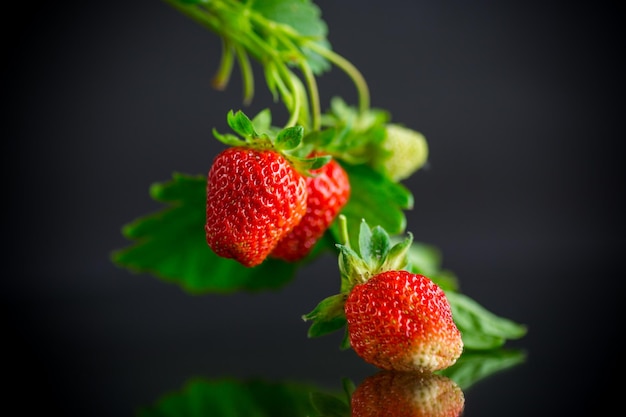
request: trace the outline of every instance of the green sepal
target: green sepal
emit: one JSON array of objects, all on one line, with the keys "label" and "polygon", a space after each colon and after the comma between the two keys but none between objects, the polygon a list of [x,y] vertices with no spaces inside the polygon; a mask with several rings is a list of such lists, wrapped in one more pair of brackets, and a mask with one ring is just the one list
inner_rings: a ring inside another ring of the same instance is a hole
[{"label": "green sepal", "polygon": [[298,161],[298,165],[302,171],[309,171],[316,170],[321,168],[328,163],[332,159],[332,155],[320,155],[322,156],[317,156],[309,158],[302,159]]},{"label": "green sepal", "polygon": [[356,283],[365,282],[370,276],[370,266],[362,259],[358,253],[348,246],[343,244],[337,244],[336,246],[340,251],[338,258],[338,262],[341,279],[341,293],[348,293]]},{"label": "green sepal", "polygon": [[292,150],[296,148],[301,144],[304,134],[304,128],[301,126],[292,126],[282,130],[277,134],[276,139],[274,143],[275,147],[279,150]]},{"label": "green sepal", "polygon": [[308,331],[308,337],[313,338],[319,337],[336,331],[344,327],[346,323],[344,307],[346,294],[337,294],[324,299],[309,313],[301,317],[305,321],[313,321]]},{"label": "green sepal", "polygon": [[347,105],[341,97],[332,97],[331,102],[331,109],[321,116],[323,128],[330,129],[319,143],[324,150],[341,160],[353,165],[366,164],[370,163],[375,155],[376,150],[385,137],[385,125],[390,119],[389,113],[385,111],[371,108],[364,111],[355,107]]},{"label": "green sepal", "polygon": [[212,131],[215,138],[224,144],[228,146],[245,146],[246,142],[240,138],[234,135],[228,133],[224,134],[219,133],[214,127]]},{"label": "green sepal", "polygon": [[339,347],[341,351],[342,350],[347,350],[351,349],[351,346],[349,338],[349,332],[347,326],[346,327],[344,330],[344,335],[341,342]]},{"label": "green sepal", "polygon": [[252,122],[254,127],[257,132],[272,132],[272,124],[271,126],[272,118],[271,111],[269,108],[265,108],[258,113],[253,117]]},{"label": "green sepal", "polygon": [[359,250],[361,258],[369,267],[372,270],[378,270],[381,264],[380,260],[386,257],[390,248],[390,242],[388,234],[379,226],[375,227],[373,231],[363,218],[362,219],[359,234]]},{"label": "green sepal", "polygon": [[230,110],[227,115],[227,124],[231,129],[245,138],[253,138],[258,136],[258,135],[251,120],[239,109],[236,113]]},{"label": "green sepal", "polygon": [[324,129],[312,131],[306,134],[304,138],[304,142],[308,144],[312,144],[316,148],[323,149],[329,145],[336,138],[337,134],[337,130],[333,127]]},{"label": "green sepal", "polygon": [[358,237],[358,253],[350,247],[351,238],[347,226],[346,215],[340,214],[337,223],[340,229],[339,233],[342,243],[335,245],[340,249],[339,262],[339,267],[342,279],[341,292],[349,292],[354,285],[365,282],[373,276],[386,271],[401,270],[407,263],[407,254],[413,240],[412,234],[409,233],[407,238],[391,246],[391,239],[384,228],[377,226],[372,229],[363,218],[361,222]]},{"label": "green sepal", "polygon": [[388,271],[389,270],[400,270],[405,269],[408,263],[408,253],[412,244],[413,240],[413,236],[411,232],[407,232],[407,237],[402,241],[398,243],[391,247],[388,254],[385,259],[384,263],[380,266],[380,270]]}]

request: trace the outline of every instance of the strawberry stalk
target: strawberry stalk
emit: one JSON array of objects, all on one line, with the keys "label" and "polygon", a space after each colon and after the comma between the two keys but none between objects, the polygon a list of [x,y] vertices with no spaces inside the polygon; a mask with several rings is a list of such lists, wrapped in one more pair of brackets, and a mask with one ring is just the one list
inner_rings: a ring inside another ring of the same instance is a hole
[{"label": "strawberry stalk", "polygon": [[[254,94],[254,79],[249,60],[250,56],[263,66],[267,85],[274,97],[280,96],[289,113],[289,119],[285,126],[299,124],[305,126],[306,130],[319,130],[321,123],[321,109],[318,88],[315,76],[333,64],[341,70],[353,81],[357,91],[359,108],[363,113],[369,109],[370,102],[368,85],[359,70],[345,58],[330,49],[323,30],[315,7],[307,8],[300,4],[295,9],[305,8],[308,13],[286,22],[275,20],[273,15],[267,16],[267,11],[261,3],[258,8],[253,2],[243,2],[232,0],[164,0],[180,12],[222,38],[225,47],[221,64],[212,84],[219,89],[225,88],[229,80],[234,57],[238,61],[242,75],[244,98],[245,103],[251,102]],[[304,80],[303,84],[292,68],[298,68]],[[311,55],[316,55],[318,61],[323,60],[324,64],[312,62]],[[301,31],[315,27],[319,29],[311,33]]]}]

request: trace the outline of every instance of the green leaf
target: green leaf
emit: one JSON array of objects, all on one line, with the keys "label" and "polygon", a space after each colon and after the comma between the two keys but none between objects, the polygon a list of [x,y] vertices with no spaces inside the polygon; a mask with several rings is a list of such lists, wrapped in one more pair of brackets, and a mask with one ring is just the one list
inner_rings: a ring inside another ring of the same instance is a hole
[{"label": "green leaf", "polygon": [[452,379],[462,390],[466,390],[479,381],[484,379],[494,374],[513,367],[524,362],[526,358],[526,354],[520,350],[513,350],[495,349],[493,350],[476,351],[466,350],[460,357],[455,364],[448,368],[437,372]]},{"label": "green leaf", "polygon": [[310,384],[289,381],[275,382],[258,379],[239,380],[232,378],[225,378],[210,380],[199,378],[195,378],[186,382],[183,389],[163,395],[153,405],[140,407],[134,415],[138,417],[178,417],[182,416],[197,417],[217,416],[222,417],[268,417],[299,417],[318,416],[317,412],[311,400],[311,395],[330,396],[331,392]]},{"label": "green leaf", "polygon": [[313,38],[323,38],[327,35],[328,29],[326,24],[321,18],[321,11],[318,6],[309,0],[265,0],[253,2],[253,9],[261,13],[265,18],[280,23],[289,25],[301,35]]},{"label": "green leaf", "polygon": [[[326,23],[321,18],[321,11],[318,6],[309,0],[265,0],[253,2],[252,8],[266,18],[273,21],[291,26],[300,35],[307,38],[321,46],[330,49],[330,45],[326,38],[328,30]],[[307,63],[315,74],[319,74],[330,69],[330,64],[318,54],[303,46],[302,51],[307,60]]]},{"label": "green leaf", "polygon": [[213,293],[231,293],[237,291],[254,292],[279,288],[291,282],[300,263],[289,263],[274,259],[269,259],[255,268],[247,268],[235,261],[217,256],[207,245],[204,233],[206,190],[206,177],[174,173],[171,181],[152,185],[151,194],[155,200],[169,204],[163,210],[139,218],[123,227],[122,232],[133,244],[112,253],[112,262],[133,272],[151,274],[167,282],[175,283],[191,294]]},{"label": "green leaf", "polygon": [[[349,234],[354,240],[358,237],[362,219],[365,219],[370,226],[380,226],[389,234],[394,235],[404,233],[406,225],[406,218],[404,211],[413,207],[413,196],[409,190],[401,184],[393,182],[380,173],[365,165],[356,165],[342,164],[349,177],[351,188],[351,197],[341,213],[347,217]],[[339,234],[336,222],[330,227],[337,241]],[[358,241],[352,241],[351,246],[358,247]]]},{"label": "green leaf", "polygon": [[524,336],[527,331],[526,327],[511,320],[496,315],[486,309],[478,303],[466,295],[453,291],[447,291],[446,294],[451,307],[454,320],[462,334],[464,344],[467,349],[490,349],[499,347],[508,339],[518,339]]},{"label": "green leaf", "polygon": [[316,411],[323,417],[351,417],[351,408],[349,404],[343,401],[335,395],[321,392],[312,392],[310,396],[311,402]]},{"label": "green leaf", "polygon": [[202,3],[205,3],[209,0],[177,0],[181,3],[188,5],[194,5]]},{"label": "green leaf", "polygon": [[314,157],[301,159],[296,162],[297,168],[303,172],[320,169],[329,162],[333,158],[329,155],[322,155],[320,156],[316,156]]}]

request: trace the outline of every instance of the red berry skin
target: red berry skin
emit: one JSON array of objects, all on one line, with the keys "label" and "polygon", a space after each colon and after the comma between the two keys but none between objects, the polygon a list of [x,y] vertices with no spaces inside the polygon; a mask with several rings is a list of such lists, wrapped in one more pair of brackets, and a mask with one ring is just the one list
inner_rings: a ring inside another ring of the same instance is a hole
[{"label": "red berry skin", "polygon": [[307,193],[305,180],[281,154],[272,150],[257,150],[240,147],[233,147],[225,150],[216,156],[208,174],[207,185],[206,216],[205,232],[207,243],[216,254],[222,257],[234,259],[246,267],[251,267],[261,264],[271,252],[279,241],[300,222],[306,210]]},{"label": "red berry skin", "polygon": [[307,192],[307,206],[305,215],[297,226],[278,243],[270,256],[290,262],[294,262],[302,259],[308,255],[316,243],[322,236],[347,202],[350,195],[350,185],[348,175],[338,162],[333,159],[319,169],[311,172],[313,176],[306,176]]},{"label": "red berry skin", "polygon": [[446,368],[454,364],[463,351],[463,344],[460,333],[453,320],[449,303],[443,290],[427,277],[405,271],[388,271],[373,276],[364,283],[355,285],[347,297],[344,308],[348,327],[349,340],[354,352],[367,362],[385,370],[430,372]]},{"label": "red berry skin", "polygon": [[409,372],[383,371],[368,377],[356,388],[351,397],[351,417],[457,417],[462,414],[465,404],[465,397],[460,387],[450,379],[444,376],[431,373]]}]

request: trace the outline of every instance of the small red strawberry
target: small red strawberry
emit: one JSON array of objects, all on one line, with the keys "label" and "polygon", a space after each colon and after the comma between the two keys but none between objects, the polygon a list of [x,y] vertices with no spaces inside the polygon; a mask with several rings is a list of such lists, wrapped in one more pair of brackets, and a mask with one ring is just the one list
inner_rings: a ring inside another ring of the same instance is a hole
[{"label": "small red strawberry", "polygon": [[300,222],[306,211],[307,188],[303,173],[310,169],[318,169],[328,158],[299,158],[289,153],[299,146],[303,137],[303,128],[298,126],[283,129],[274,136],[257,133],[253,122],[240,111],[235,114],[231,111],[228,115],[228,125],[244,139],[229,134],[223,135],[213,132],[217,139],[231,146],[216,156],[208,173],[207,188],[205,233],[207,243],[217,255],[235,260],[249,268],[262,263],[282,238]]},{"label": "small red strawberry", "polygon": [[351,405],[352,417],[459,417],[464,410],[465,398],[462,390],[455,382],[445,376],[429,373],[423,373],[382,371],[367,378],[356,388],[351,397]]},{"label": "small red strawberry", "polygon": [[308,255],[317,241],[325,232],[347,202],[350,194],[350,185],[348,175],[338,162],[333,159],[321,168],[317,170],[311,171],[311,175],[306,177],[307,193],[307,206],[305,215],[297,226],[279,242],[271,255],[276,258],[291,262],[300,260]]},{"label": "small red strawberry", "polygon": [[446,368],[454,364],[462,352],[463,346],[460,333],[453,320],[449,303],[443,291],[427,277],[401,270],[378,273],[361,284],[355,285],[345,301],[345,310],[350,344],[354,351],[367,362],[382,369],[404,371],[420,370],[433,371]]},{"label": "small red strawberry", "polygon": [[447,368],[456,362],[464,349],[461,334],[453,320],[450,305],[443,290],[428,278],[402,269],[407,263],[407,252],[413,241],[411,234],[403,241],[392,246],[388,234],[379,226],[372,229],[363,221],[361,225],[357,252],[350,247],[345,216],[339,215],[343,243],[338,245],[340,252],[339,264],[342,280],[341,293],[322,300],[312,312],[304,316],[304,320],[315,320],[308,332],[311,338],[337,330],[347,324],[347,341],[356,354],[369,363],[384,370],[431,372]]},{"label": "small red strawberry", "polygon": [[304,179],[281,154],[270,150],[262,151],[238,147],[233,147],[221,152],[215,159],[208,175],[205,231],[207,243],[217,255],[227,258],[233,258],[245,266],[251,267],[262,263],[281,238],[300,222],[306,210],[306,183]]}]

